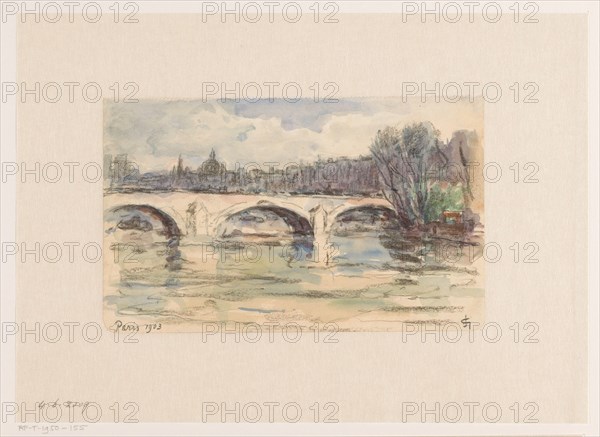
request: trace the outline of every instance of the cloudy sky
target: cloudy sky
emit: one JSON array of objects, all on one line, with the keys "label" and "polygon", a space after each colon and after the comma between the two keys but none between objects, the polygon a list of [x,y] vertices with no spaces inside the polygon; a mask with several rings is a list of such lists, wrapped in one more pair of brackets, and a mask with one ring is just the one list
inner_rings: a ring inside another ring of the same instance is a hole
[{"label": "cloudy sky", "polygon": [[463,101],[456,103],[423,104],[417,100],[404,103],[399,98],[343,100],[335,103],[314,103],[311,99],[288,104],[284,100],[232,103],[192,101],[141,101],[137,103],[104,103],[104,152],[112,155],[127,153],[129,158],[138,164],[142,172],[169,169],[176,163],[178,154],[182,155],[185,164],[195,169],[208,157],[211,147],[215,149],[218,160],[226,163],[228,169],[233,169],[236,164],[278,162],[282,164],[292,162],[310,162],[319,158],[367,155],[371,141],[378,130],[386,126],[402,126],[413,121],[430,121],[440,130],[443,139],[450,138],[453,131],[465,129],[475,130],[482,136],[483,124],[483,103],[479,100],[474,103]]}]

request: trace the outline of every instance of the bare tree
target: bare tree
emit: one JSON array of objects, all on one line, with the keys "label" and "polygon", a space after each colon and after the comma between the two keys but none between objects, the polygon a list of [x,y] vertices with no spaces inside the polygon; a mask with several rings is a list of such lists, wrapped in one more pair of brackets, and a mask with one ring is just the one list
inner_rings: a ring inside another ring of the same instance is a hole
[{"label": "bare tree", "polygon": [[386,198],[394,206],[401,224],[405,229],[425,224],[425,210],[430,190],[436,179],[436,172],[448,163],[448,159],[440,148],[439,132],[430,122],[407,125],[401,130],[395,127],[389,127],[379,130],[370,148],[378,169],[383,188],[383,193]]}]

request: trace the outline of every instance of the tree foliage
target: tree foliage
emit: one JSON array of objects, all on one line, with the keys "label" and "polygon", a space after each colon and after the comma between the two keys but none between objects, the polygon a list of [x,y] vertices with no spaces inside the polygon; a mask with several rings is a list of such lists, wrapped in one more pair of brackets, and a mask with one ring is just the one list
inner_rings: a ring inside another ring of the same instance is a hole
[{"label": "tree foliage", "polygon": [[378,131],[376,136],[371,145],[371,151],[377,166],[384,189],[384,195],[394,207],[398,215],[401,225],[406,228],[423,225],[426,221],[426,210],[431,189],[436,182],[436,173],[447,164],[448,159],[440,147],[443,145],[439,139],[439,131],[435,129],[431,123],[414,123],[406,126],[401,130],[395,127],[387,127]]},{"label": "tree foliage", "polygon": [[427,204],[425,210],[425,222],[431,222],[439,219],[443,211],[459,211],[464,209],[464,194],[462,184],[456,185],[455,186],[449,185],[444,188],[441,184],[438,183],[433,186],[429,194]]}]

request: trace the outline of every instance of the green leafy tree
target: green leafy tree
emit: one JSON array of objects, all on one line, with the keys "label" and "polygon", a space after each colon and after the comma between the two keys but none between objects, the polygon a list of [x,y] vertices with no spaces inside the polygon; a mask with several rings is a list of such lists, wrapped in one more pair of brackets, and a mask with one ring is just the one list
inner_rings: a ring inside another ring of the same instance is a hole
[{"label": "green leafy tree", "polygon": [[439,184],[435,184],[430,191],[425,211],[425,222],[431,222],[439,219],[443,211],[449,210],[454,211],[460,211],[464,209],[464,194],[462,185],[450,185],[444,188]]}]

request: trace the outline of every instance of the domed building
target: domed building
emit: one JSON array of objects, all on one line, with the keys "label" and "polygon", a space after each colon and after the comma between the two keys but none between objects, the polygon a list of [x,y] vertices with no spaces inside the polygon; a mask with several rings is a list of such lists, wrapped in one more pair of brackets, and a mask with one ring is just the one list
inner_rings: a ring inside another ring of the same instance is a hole
[{"label": "domed building", "polygon": [[212,149],[208,160],[203,163],[198,170],[199,177],[207,177],[220,176],[226,173],[226,167],[224,163],[221,163],[216,160],[216,155],[214,149]]}]

